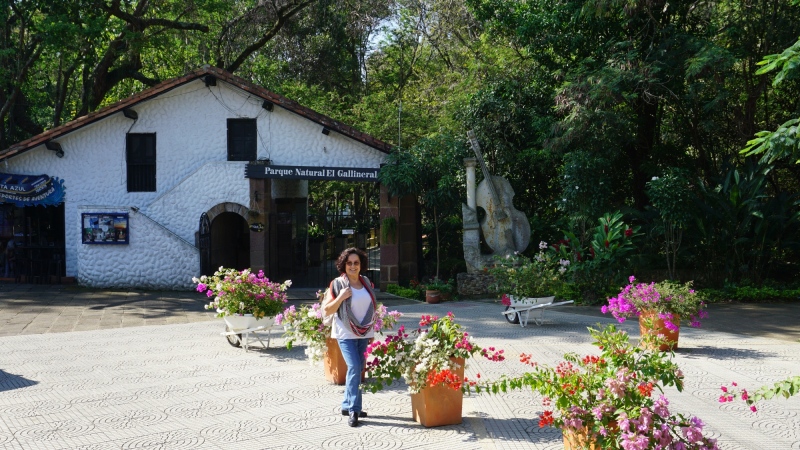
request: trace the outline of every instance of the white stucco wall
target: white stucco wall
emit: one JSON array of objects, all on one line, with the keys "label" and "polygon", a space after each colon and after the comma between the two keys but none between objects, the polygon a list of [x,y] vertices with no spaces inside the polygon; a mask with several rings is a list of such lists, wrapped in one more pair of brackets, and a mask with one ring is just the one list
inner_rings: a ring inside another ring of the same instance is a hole
[{"label": "white stucco wall", "polygon": [[[6,161],[0,172],[23,174],[44,174],[65,179],[66,274],[89,286],[139,287],[169,289],[191,289],[191,277],[199,274],[199,253],[192,245],[201,214],[217,204],[228,202],[249,206],[249,182],[244,176],[245,162],[227,162],[227,118],[256,118],[258,131],[258,158],[268,158],[276,165],[379,167],[386,154],[337,133],[322,134],[320,125],[276,106],[271,113],[262,108],[260,99],[220,81],[214,86],[206,87],[200,79],[132,107],[140,118],[135,122],[118,113],[57,139],[66,153],[63,159],[41,146]],[[157,175],[157,192],[127,192],[125,149],[127,132],[136,133],[156,133]],[[130,245],[90,245],[81,243],[80,212],[130,212]],[[130,207],[135,207],[158,225],[132,211]]]}]

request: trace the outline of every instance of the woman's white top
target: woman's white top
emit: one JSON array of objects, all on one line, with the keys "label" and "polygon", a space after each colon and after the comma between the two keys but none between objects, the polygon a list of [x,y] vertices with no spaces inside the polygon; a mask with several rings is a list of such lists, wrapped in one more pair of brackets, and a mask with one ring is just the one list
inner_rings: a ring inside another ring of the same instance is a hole
[{"label": "woman's white top", "polygon": [[[350,300],[353,313],[356,318],[360,322],[366,315],[372,300],[368,290],[366,288],[356,289],[351,286],[352,295]],[[337,314],[335,313],[332,328],[331,337],[335,339],[363,339],[353,333],[348,323],[343,323]],[[374,329],[371,329],[363,338],[374,338]]]}]

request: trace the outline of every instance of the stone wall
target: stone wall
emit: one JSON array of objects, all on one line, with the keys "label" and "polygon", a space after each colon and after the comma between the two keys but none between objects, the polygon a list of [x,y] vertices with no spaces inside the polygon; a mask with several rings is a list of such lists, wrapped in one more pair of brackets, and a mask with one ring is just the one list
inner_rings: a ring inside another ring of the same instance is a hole
[{"label": "stone wall", "polygon": [[477,273],[461,273],[457,274],[457,290],[460,298],[492,298],[496,296],[493,292],[490,291],[489,287],[494,281],[493,277],[490,274],[483,272]]}]

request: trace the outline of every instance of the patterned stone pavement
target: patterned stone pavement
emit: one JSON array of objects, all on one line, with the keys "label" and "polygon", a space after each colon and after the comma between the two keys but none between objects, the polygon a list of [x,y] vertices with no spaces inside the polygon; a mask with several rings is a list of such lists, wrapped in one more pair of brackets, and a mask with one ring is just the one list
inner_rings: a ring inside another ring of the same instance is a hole
[{"label": "patterned stone pavement", "polygon": [[[0,449],[379,449],[449,448],[460,449],[561,449],[561,432],[549,427],[539,428],[535,418],[541,402],[530,393],[518,391],[497,396],[475,395],[465,398],[462,425],[425,429],[411,420],[410,399],[403,384],[375,394],[365,393],[365,409],[370,413],[359,428],[349,428],[339,410],[343,389],[324,380],[321,367],[310,367],[300,346],[286,351],[279,331],[274,329],[271,348],[248,351],[230,346],[220,334],[224,327],[221,320],[204,317],[198,321],[67,332],[18,333],[0,338]],[[725,449],[800,449],[800,397],[762,403],[758,413],[752,413],[741,403],[718,404],[719,386],[735,381],[751,389],[800,372],[800,344],[702,329],[681,329],[681,348],[675,358],[686,375],[685,392],[667,391],[672,411],[695,414],[707,422],[707,429]],[[477,359],[468,361],[467,376],[479,373],[485,378],[524,371],[516,356],[523,351],[542,363],[556,364],[564,352],[595,353],[585,327],[608,319],[548,310],[543,327],[506,324],[497,305],[479,302],[457,302],[438,305],[415,304],[398,306],[406,326],[414,326],[420,315],[453,313],[481,345],[504,348],[510,358],[501,364]],[[634,323],[622,325],[637,337]]]}]

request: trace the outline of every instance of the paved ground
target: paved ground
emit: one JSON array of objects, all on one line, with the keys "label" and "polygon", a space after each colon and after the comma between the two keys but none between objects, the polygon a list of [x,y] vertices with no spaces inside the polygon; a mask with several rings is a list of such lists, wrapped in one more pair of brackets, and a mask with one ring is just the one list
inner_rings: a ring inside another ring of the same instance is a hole
[{"label": "paved ground", "polygon": [[[301,346],[287,352],[277,331],[273,332],[272,348],[247,352],[230,346],[219,334],[224,325],[202,309],[203,298],[189,293],[106,292],[70,287],[0,285],[0,364],[0,449],[340,449],[456,448],[461,449],[562,449],[559,430],[539,427],[534,419],[541,408],[539,399],[526,392],[466,397],[463,424],[426,430],[411,420],[409,397],[401,384],[377,394],[365,394],[365,408],[371,414],[358,429],[347,428],[346,418],[338,414],[343,388],[326,383],[321,368],[308,366]],[[667,391],[673,411],[697,414],[725,449],[800,449],[800,397],[764,403],[755,415],[738,403],[718,404],[719,386],[734,380],[747,387],[755,387],[800,373],[800,344],[788,335],[797,332],[797,315],[755,307],[754,312],[734,307],[718,314],[729,314],[733,322],[747,323],[751,336],[708,328],[681,330],[681,348],[675,358],[687,376],[685,392]],[[397,301],[395,307],[405,313],[404,322],[410,326],[423,314],[443,314],[451,310],[480,344],[504,348],[511,358],[501,364],[471,359],[466,375],[482,374],[484,378],[521,372],[525,368],[513,357],[521,352],[532,353],[538,362],[556,364],[565,351],[593,353],[585,326],[610,320],[578,307],[547,312],[545,325],[524,328],[506,323],[499,313],[499,305],[486,302],[461,302],[430,305]],[[297,291],[294,301],[308,300],[312,293]],[[634,322],[621,325],[638,336]],[[754,326],[754,322],[765,321],[778,325]]]}]

